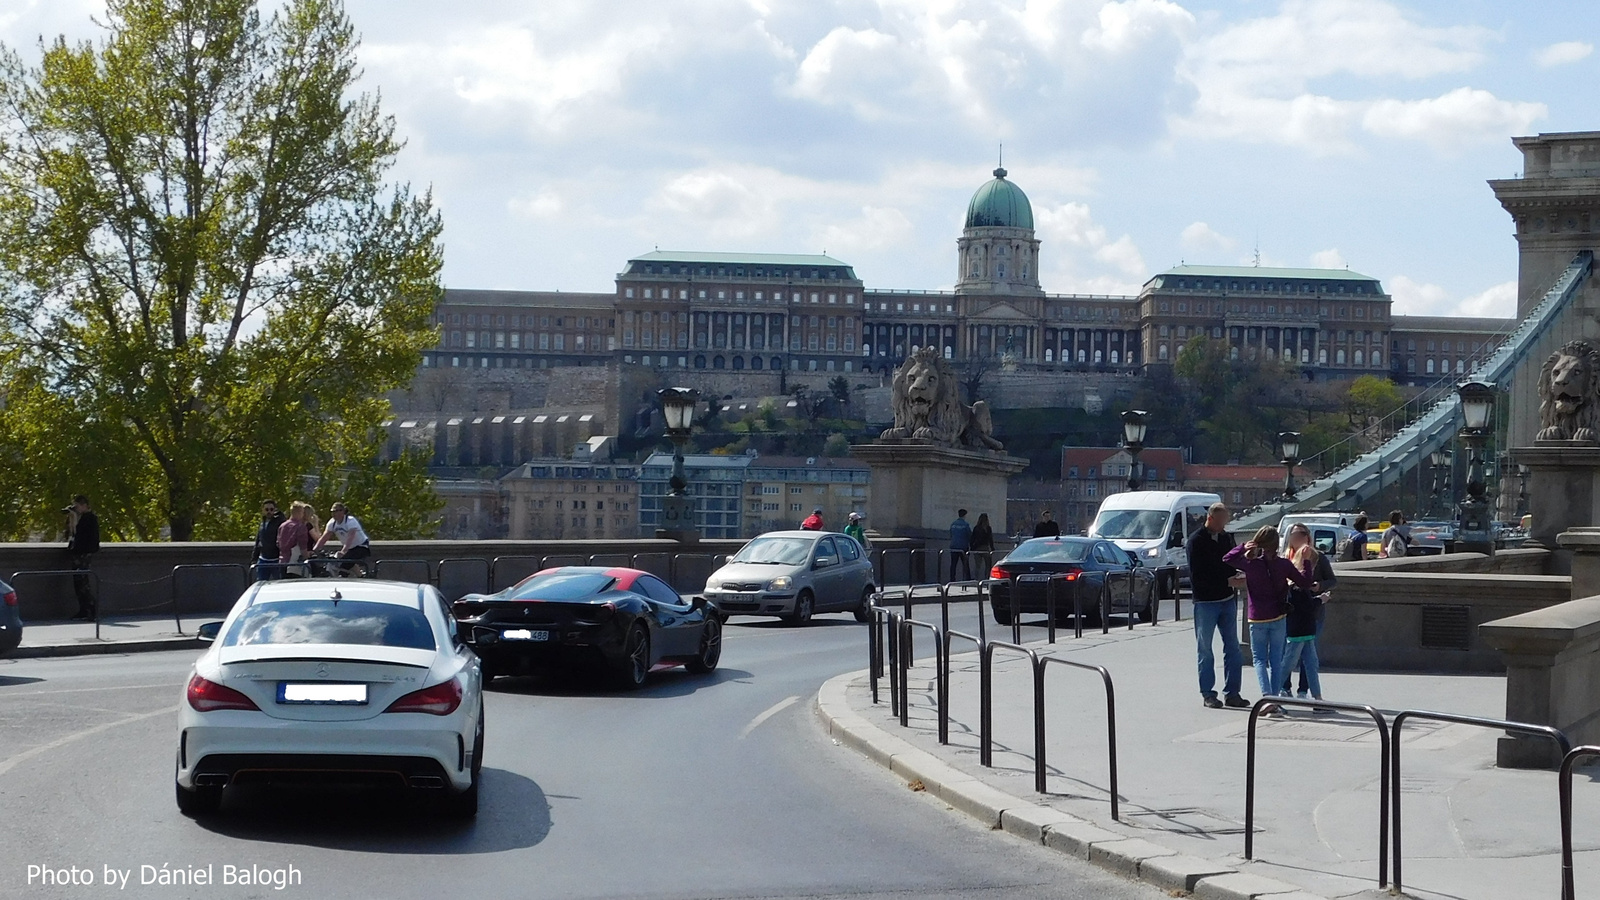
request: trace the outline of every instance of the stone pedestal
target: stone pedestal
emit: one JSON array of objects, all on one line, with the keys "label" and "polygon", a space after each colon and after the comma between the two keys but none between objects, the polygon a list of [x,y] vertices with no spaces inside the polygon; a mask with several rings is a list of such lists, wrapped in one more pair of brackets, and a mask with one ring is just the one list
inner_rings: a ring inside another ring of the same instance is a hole
[{"label": "stone pedestal", "polygon": [[968,520],[975,523],[979,515],[987,512],[996,531],[1003,534],[1006,526],[1007,479],[1026,468],[1029,460],[996,453],[938,447],[928,443],[911,441],[851,445],[851,455],[870,465],[872,487],[867,526],[889,536],[922,538],[938,544],[948,541],[950,523],[962,508],[969,510]]},{"label": "stone pedestal", "polygon": [[1571,574],[1573,551],[1561,547],[1558,538],[1561,533],[1575,529],[1600,524],[1600,447],[1592,443],[1573,441],[1537,441],[1534,445],[1513,449],[1514,463],[1530,467],[1527,488],[1532,524],[1528,546],[1537,546],[1552,550],[1550,574]]},{"label": "stone pedestal", "polygon": [[[1481,639],[1503,653],[1507,672],[1506,720],[1553,726],[1563,731],[1574,746],[1600,740],[1600,597],[1588,597],[1480,625]],[[1498,739],[1497,764],[1504,767],[1533,768],[1555,768],[1562,756],[1558,748],[1548,739],[1509,735]]]}]

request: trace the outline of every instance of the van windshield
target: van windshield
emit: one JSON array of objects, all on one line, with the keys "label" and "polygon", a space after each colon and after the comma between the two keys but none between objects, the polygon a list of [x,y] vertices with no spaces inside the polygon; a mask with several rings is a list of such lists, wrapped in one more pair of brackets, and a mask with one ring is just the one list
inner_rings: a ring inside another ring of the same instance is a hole
[{"label": "van windshield", "polygon": [[1165,536],[1170,513],[1166,510],[1115,509],[1101,511],[1092,528],[1092,534],[1110,539],[1151,540]]}]

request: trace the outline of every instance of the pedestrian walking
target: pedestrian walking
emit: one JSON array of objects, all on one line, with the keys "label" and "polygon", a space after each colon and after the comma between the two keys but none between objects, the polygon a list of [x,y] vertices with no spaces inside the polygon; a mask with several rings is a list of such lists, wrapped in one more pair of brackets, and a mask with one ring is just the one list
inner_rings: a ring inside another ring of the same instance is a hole
[{"label": "pedestrian walking", "polygon": [[[1317,641],[1325,618],[1325,602],[1337,581],[1330,559],[1313,547],[1309,528],[1303,524],[1295,524],[1289,529],[1286,556],[1300,572],[1317,582],[1317,592],[1296,588],[1291,589],[1289,610],[1286,621],[1286,652],[1282,695],[1291,696],[1291,679],[1299,672],[1298,698],[1322,699]],[[1316,709],[1315,713],[1331,713],[1332,710]]]},{"label": "pedestrian walking", "polygon": [[818,507],[813,510],[812,514],[802,521],[800,528],[804,530],[821,531],[825,530],[822,516],[823,512],[822,507]]},{"label": "pedestrian walking", "polygon": [[[72,502],[64,511],[68,514],[67,533],[67,551],[69,555],[70,567],[74,570],[86,572],[90,570],[92,556],[100,549],[100,531],[97,518],[86,495],[80,494],[74,496]],[[73,575],[74,587],[78,609],[73,619],[96,620],[98,616],[97,599],[91,577],[87,575]]]},{"label": "pedestrian walking", "polygon": [[[971,548],[972,534],[972,525],[965,519],[968,513],[967,509],[960,509],[956,518],[950,526],[949,548],[951,555],[950,569],[949,573],[951,581],[963,580],[968,581],[972,580],[968,553]],[[958,566],[964,571],[964,577],[957,579],[956,574]]]},{"label": "pedestrian walking", "polygon": [[1409,527],[1405,525],[1406,520],[1402,510],[1396,509],[1390,513],[1389,524],[1380,537],[1380,558],[1405,557],[1408,552],[1408,548],[1412,541]]},{"label": "pedestrian walking", "polygon": [[1367,542],[1368,516],[1360,515],[1354,521],[1352,527],[1356,530],[1337,551],[1337,557],[1339,562],[1360,561],[1367,559]]},{"label": "pedestrian walking", "polygon": [[843,533],[853,538],[865,548],[871,546],[865,534],[862,515],[857,512],[850,512]]},{"label": "pedestrian walking", "polygon": [[279,530],[286,520],[274,500],[269,499],[262,502],[262,516],[255,539],[253,554],[257,580],[273,580],[282,576],[282,569],[278,540]]},{"label": "pedestrian walking", "polygon": [[[1240,696],[1242,676],[1242,655],[1238,632],[1237,568],[1223,559],[1236,543],[1233,535],[1225,530],[1232,513],[1225,504],[1219,502],[1209,506],[1204,524],[1189,536],[1186,545],[1191,580],[1193,620],[1196,642],[1199,685],[1203,705],[1209,708],[1248,707],[1249,703]],[[1223,650],[1223,699],[1217,696],[1214,648],[1215,636],[1220,633]]]},{"label": "pedestrian walking", "polygon": [[314,542],[308,521],[310,507],[302,501],[293,501],[288,518],[279,528],[277,536],[280,564],[285,578],[303,577],[306,573],[305,560],[310,554]]},{"label": "pedestrian walking", "polygon": [[1050,537],[1059,536],[1061,533],[1060,524],[1053,520],[1051,510],[1047,509],[1042,512],[1041,521],[1036,525],[1033,533],[1033,537]]},{"label": "pedestrian walking", "polygon": [[973,527],[970,542],[969,556],[976,559],[978,563],[978,570],[982,573],[987,573],[992,566],[994,551],[994,537],[988,513],[981,513]]},{"label": "pedestrian walking", "polygon": [[[1262,697],[1279,696],[1285,679],[1284,661],[1287,640],[1286,621],[1290,583],[1314,592],[1316,584],[1292,563],[1279,555],[1280,535],[1274,526],[1264,526],[1244,545],[1235,547],[1224,554],[1223,560],[1241,571],[1246,578],[1247,610],[1254,667]],[[1282,716],[1281,708],[1273,703],[1263,708],[1263,715]]]}]

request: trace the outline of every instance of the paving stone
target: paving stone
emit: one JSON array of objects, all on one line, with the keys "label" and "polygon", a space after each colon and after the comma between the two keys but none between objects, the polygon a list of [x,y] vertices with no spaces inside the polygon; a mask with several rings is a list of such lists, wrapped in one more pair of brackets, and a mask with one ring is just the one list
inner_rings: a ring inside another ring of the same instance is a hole
[{"label": "paving stone", "polygon": [[953,807],[966,813],[991,828],[999,828],[1003,811],[1009,808],[1026,805],[1024,801],[975,779],[967,779],[937,785],[931,789],[942,799]]},{"label": "paving stone", "polygon": [[1087,861],[1092,845],[1097,842],[1107,842],[1125,840],[1126,836],[1108,831],[1086,823],[1064,823],[1047,827],[1044,838],[1044,844],[1049,847]]},{"label": "paving stone", "polygon": [[1259,897],[1269,897],[1299,892],[1299,888],[1295,885],[1243,872],[1235,872],[1228,874],[1201,878],[1193,891],[1194,896],[1200,900],[1254,900]]},{"label": "paving stone", "polygon": [[1157,857],[1141,861],[1138,875],[1140,879],[1162,888],[1172,890],[1194,891],[1196,884],[1201,878],[1232,873],[1238,871],[1220,862],[1188,855],[1180,855]]},{"label": "paving stone", "polygon": [[1043,843],[1045,831],[1050,826],[1071,823],[1086,824],[1082,819],[1067,813],[1048,807],[1033,805],[1026,805],[1007,809],[1002,813],[1001,822],[1003,830],[1034,843]]}]

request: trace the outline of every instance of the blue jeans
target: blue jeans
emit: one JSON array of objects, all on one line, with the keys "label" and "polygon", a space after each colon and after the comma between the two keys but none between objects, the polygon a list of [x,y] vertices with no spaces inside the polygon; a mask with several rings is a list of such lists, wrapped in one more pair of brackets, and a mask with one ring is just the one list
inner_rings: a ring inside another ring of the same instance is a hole
[{"label": "blue jeans", "polygon": [[[1318,698],[1322,696],[1319,673],[1319,661],[1317,651],[1317,642],[1315,638],[1308,640],[1288,641],[1283,668],[1286,686],[1298,665],[1301,669],[1302,683],[1302,694],[1307,686],[1312,696]],[[1286,687],[1283,693],[1289,696],[1289,691]]]},{"label": "blue jeans", "polygon": [[1283,693],[1281,687],[1284,683],[1287,670],[1284,666],[1287,638],[1286,619],[1282,617],[1269,622],[1249,623],[1253,661],[1262,697],[1278,696]]},{"label": "blue jeans", "polygon": [[1213,650],[1214,634],[1220,629],[1223,647],[1224,693],[1235,696],[1240,691],[1242,674],[1242,657],[1237,628],[1238,600],[1234,599],[1196,602],[1192,604],[1198,663],[1199,685],[1202,696],[1215,698],[1215,662]]}]

